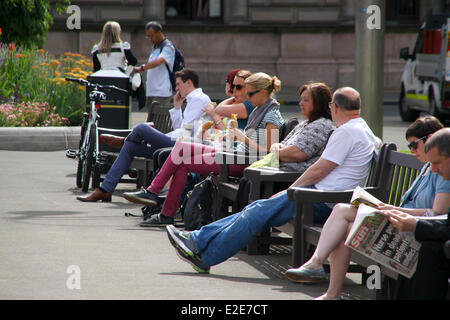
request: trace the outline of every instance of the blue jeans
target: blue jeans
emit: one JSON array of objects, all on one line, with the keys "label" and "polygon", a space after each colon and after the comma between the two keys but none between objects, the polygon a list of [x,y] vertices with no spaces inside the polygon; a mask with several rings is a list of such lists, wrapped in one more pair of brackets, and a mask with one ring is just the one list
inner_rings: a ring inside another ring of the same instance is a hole
[{"label": "blue jeans", "polygon": [[136,126],[126,138],[119,155],[106,175],[103,182],[100,187],[103,190],[112,194],[115,189],[122,176],[127,172],[134,157],[136,156],[152,158],[154,152],[158,149],[166,147],[173,147],[176,141],[145,123],[143,123]]},{"label": "blue jeans", "polygon": [[[283,225],[293,219],[295,214],[295,202],[288,200],[286,191],[273,198],[258,200],[246,206],[242,211],[216,221],[190,233],[190,238],[197,248],[201,256],[204,263],[209,266],[215,265],[224,261],[231,257],[246,246],[253,237],[269,227],[274,227]],[[318,203],[314,205],[314,223],[323,224],[331,213],[332,209],[324,203]]]}]

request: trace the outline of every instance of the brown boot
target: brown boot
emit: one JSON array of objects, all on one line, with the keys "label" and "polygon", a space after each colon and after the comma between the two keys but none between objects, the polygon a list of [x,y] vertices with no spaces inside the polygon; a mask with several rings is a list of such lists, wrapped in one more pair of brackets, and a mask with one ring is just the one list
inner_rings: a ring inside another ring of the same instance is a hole
[{"label": "brown boot", "polygon": [[124,143],[125,137],[123,137],[107,134],[101,134],[99,139],[109,146],[120,149],[123,145]]},{"label": "brown boot", "polygon": [[98,188],[96,188],[89,196],[83,197],[77,197],[77,200],[84,202],[95,202],[99,201],[106,202],[111,202],[111,194],[107,192],[105,192]]}]

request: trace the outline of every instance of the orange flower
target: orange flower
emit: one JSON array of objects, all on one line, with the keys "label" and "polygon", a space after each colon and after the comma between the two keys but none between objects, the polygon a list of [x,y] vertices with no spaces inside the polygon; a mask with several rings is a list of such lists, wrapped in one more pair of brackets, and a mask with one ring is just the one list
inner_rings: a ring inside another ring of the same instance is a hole
[{"label": "orange flower", "polygon": [[51,59],[50,64],[55,67],[61,64],[60,63],[58,60],[52,60]]},{"label": "orange flower", "polygon": [[16,58],[24,58],[24,55],[22,54],[17,54],[12,57]]}]

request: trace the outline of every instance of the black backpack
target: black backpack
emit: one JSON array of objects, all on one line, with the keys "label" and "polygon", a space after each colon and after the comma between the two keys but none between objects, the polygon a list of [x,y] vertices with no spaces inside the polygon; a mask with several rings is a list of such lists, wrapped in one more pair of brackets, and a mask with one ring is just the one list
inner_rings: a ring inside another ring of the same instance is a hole
[{"label": "black backpack", "polygon": [[216,204],[217,188],[213,181],[213,175],[211,175],[195,185],[193,189],[189,191],[180,209],[184,222],[184,229],[188,231],[197,230],[206,225],[212,222],[215,215]]},{"label": "black backpack", "polygon": [[[173,68],[171,71],[167,63],[165,63],[167,69],[169,74],[169,78],[172,86],[172,90],[174,91],[176,86],[176,82],[175,73],[184,69],[185,67],[184,57],[180,50],[174,46],[175,51],[175,55]],[[161,44],[161,48],[160,46],[161,51],[162,51],[166,43],[166,38]]]}]

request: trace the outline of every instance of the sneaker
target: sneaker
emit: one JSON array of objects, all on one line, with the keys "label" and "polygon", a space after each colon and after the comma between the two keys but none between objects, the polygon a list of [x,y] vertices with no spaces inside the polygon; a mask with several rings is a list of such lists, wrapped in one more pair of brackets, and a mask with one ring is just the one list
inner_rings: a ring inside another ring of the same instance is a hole
[{"label": "sneaker", "polygon": [[154,214],[149,218],[145,220],[138,224],[142,227],[153,227],[170,225],[174,223],[174,219],[171,217],[166,216],[161,213],[157,214]]},{"label": "sneaker", "polygon": [[313,269],[308,269],[302,266],[303,267],[289,269],[286,271],[285,276],[290,280],[294,282],[307,283],[313,283],[328,279],[328,277],[323,268]]},{"label": "sneaker", "polygon": [[174,247],[179,257],[183,260],[191,264],[196,271],[200,273],[210,273],[210,267],[204,264],[199,254],[196,253],[195,246],[189,238],[189,232],[180,231],[173,226],[169,224],[166,228],[169,240]]},{"label": "sneaker", "polygon": [[155,206],[159,204],[160,202],[157,195],[150,191],[145,189],[143,189],[137,192],[125,192],[124,194],[124,198],[131,202],[139,204],[141,204],[149,206]]}]

